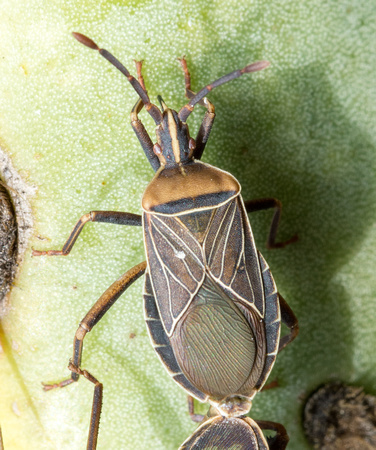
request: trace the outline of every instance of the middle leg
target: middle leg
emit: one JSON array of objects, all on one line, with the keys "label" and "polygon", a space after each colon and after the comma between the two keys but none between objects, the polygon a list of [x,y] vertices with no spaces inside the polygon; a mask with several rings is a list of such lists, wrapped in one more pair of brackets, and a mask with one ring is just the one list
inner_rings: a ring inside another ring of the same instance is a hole
[{"label": "middle leg", "polygon": [[282,203],[278,199],[274,198],[260,198],[262,199],[257,199],[245,201],[244,202],[247,213],[273,208],[274,208],[274,212],[267,241],[267,248],[271,249],[274,248],[282,248],[298,240],[298,235],[296,234],[291,238],[285,241],[281,242],[276,242],[276,236],[280,220],[282,209]]}]

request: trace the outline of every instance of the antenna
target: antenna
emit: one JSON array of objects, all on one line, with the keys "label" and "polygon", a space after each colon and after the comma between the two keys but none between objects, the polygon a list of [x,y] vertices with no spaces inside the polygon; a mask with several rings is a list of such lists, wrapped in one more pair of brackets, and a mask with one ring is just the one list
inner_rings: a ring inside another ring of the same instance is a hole
[{"label": "antenna", "polygon": [[185,123],[189,115],[193,110],[195,105],[201,101],[210,91],[219,86],[230,81],[239,77],[246,73],[249,73],[259,71],[269,66],[270,63],[267,61],[260,61],[254,63],[247,66],[242,69],[234,71],[226,75],[225,75],[204,87],[193,97],[191,99],[185,106],[181,108],[178,114],[179,118]]},{"label": "antenna", "polygon": [[162,121],[162,114],[158,108],[158,107],[151,103],[146,90],[142,87],[138,80],[133,77],[122,63],[114,57],[111,53],[104,49],[99,48],[99,46],[92,40],[86,36],[80,33],[76,32],[72,32],[73,37],[81,43],[86,46],[97,51],[114,66],[122,73],[126,76],[128,80],[135,90],[140,97],[147,111],[151,116],[158,126]]}]

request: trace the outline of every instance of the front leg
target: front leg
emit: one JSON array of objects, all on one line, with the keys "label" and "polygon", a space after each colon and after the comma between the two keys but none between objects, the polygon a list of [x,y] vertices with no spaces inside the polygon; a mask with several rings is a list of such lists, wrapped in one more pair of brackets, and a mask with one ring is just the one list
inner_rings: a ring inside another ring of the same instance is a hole
[{"label": "front leg", "polygon": [[60,255],[65,256],[69,254],[84,226],[89,222],[101,222],[121,225],[142,226],[142,216],[126,212],[106,211],[92,211],[84,215],[79,219],[63,247],[62,250],[52,250],[42,251],[32,249],[32,256],[58,256]]},{"label": "front leg", "polygon": [[[144,103],[140,97],[132,109],[131,114],[131,125],[139,141],[146,156],[155,172],[160,168],[160,162],[157,156],[154,152],[153,147],[153,143],[150,137],[141,121],[138,117],[138,115],[141,111],[144,105]],[[143,89],[146,91],[144,80],[142,74],[142,61],[135,61],[137,73],[138,80]]]},{"label": "front leg", "polygon": [[[194,158],[200,160],[204,151],[207,142],[214,122],[215,116],[215,109],[213,104],[205,97],[198,103],[203,106],[207,109],[196,138],[196,147],[194,151]],[[191,80],[190,75],[185,58],[181,58],[179,61],[182,67],[184,72],[185,82],[185,94],[188,99],[192,98],[196,95],[191,89]]]},{"label": "front leg", "polygon": [[138,116],[144,105],[140,98],[136,103],[132,109],[131,114],[131,125],[136,135],[147,158],[154,171],[158,170],[160,166],[160,162],[157,156],[154,152],[153,147],[153,143],[150,137],[141,121]]}]

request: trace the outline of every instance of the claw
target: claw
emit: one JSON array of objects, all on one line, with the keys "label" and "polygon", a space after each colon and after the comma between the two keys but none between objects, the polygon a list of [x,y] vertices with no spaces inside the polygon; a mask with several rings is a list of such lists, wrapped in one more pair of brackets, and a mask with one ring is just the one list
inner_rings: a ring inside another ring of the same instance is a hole
[{"label": "claw", "polygon": [[53,256],[64,255],[62,251],[60,250],[50,250],[44,251],[36,250],[32,249],[32,256]]},{"label": "claw", "polygon": [[43,382],[41,383],[44,391],[49,391],[56,388],[62,388],[71,384],[76,381],[71,378],[69,378],[58,383],[50,384],[49,384]]}]

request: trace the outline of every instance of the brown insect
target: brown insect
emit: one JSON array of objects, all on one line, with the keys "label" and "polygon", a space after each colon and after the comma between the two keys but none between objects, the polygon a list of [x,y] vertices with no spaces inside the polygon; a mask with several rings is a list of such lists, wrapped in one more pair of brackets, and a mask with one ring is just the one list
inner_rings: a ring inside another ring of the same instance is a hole
[{"label": "brown insect", "polygon": [[[202,423],[196,430],[181,446],[178,450],[226,450],[230,449],[245,450],[284,450],[288,444],[289,438],[285,429],[281,424],[268,421],[255,421],[249,417],[245,416],[235,417],[223,417],[211,408],[207,417],[203,418]],[[271,430],[275,432],[274,436],[266,438],[261,430]],[[193,417],[195,421],[198,416],[194,414],[192,408],[193,402],[190,402],[191,417]]]},{"label": "brown insect", "polygon": [[[196,95],[190,88],[190,77],[185,60],[181,60],[185,75],[186,94],[190,101],[177,112],[168,107],[159,96],[160,108],[150,102],[141,74],[141,63],[137,64],[138,80],[108,51],[100,48],[90,39],[78,33],[72,33],[77,40],[88,47],[96,50],[126,76],[140,98],[131,112],[131,124],[151,165],[157,173],[144,192],[142,200],[143,216],[123,212],[95,211],[84,215],[77,223],[61,251],[34,251],[33,255],[68,255],[86,222],[106,222],[124,225],[143,226],[147,262],[140,263],[117,280],[99,299],[81,322],[74,339],[74,354],[69,366],[72,373],[71,378],[55,385],[46,385],[46,389],[68,385],[82,375],[95,384],[88,449],[96,449],[102,400],[102,384],[87,371],[80,367],[84,337],[126,289],[146,271],[144,294],[145,318],[152,343],[160,359],[174,380],[196,399],[210,404],[220,415],[230,419],[243,416],[249,411],[253,397],[263,386],[273,366],[277,353],[296,337],[298,330],[297,320],[288,305],[278,292],[268,266],[255,245],[247,213],[268,208],[275,210],[268,240],[269,248],[282,247],[296,240],[296,236],[282,244],[275,241],[281,210],[281,203],[273,198],[242,202],[240,183],[230,174],[200,161],[214,121],[214,107],[205,96],[213,89],[244,74],[264,69],[269,63],[263,61],[252,64],[222,77],[202,89]],[[196,139],[191,138],[186,120],[198,102],[207,109]],[[143,106],[156,123],[157,143],[153,144],[138,116]],[[290,333],[280,339],[281,320],[290,328]],[[250,420],[240,418],[241,423],[251,424]],[[230,427],[239,426],[235,418]]]}]

